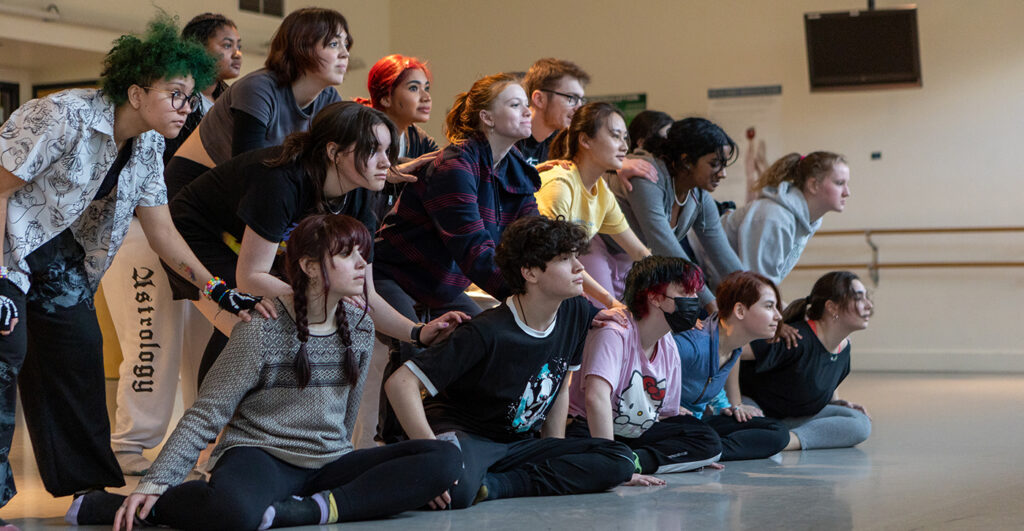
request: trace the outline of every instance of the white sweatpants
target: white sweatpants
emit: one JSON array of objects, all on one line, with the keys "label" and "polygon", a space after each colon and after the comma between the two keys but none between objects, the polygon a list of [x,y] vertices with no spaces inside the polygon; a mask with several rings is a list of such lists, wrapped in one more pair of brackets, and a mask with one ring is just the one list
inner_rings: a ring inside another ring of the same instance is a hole
[{"label": "white sweatpants", "polygon": [[120,366],[115,421],[111,442],[113,450],[139,452],[156,446],[163,440],[173,411],[180,371],[184,408],[190,407],[197,396],[196,377],[200,360],[214,327],[189,300],[173,301],[166,273],[161,266],[157,255],[150,247],[137,219],[134,219],[123,244],[101,282],[124,358]]}]

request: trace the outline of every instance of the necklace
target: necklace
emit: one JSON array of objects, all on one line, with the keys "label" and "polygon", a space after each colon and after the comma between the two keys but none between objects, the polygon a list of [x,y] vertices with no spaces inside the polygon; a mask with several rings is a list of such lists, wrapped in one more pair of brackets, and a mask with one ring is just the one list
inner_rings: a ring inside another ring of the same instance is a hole
[{"label": "necklace", "polygon": [[676,205],[680,207],[684,206],[689,196],[688,192],[681,203],[678,198],[675,194],[673,194],[673,198]]},{"label": "necklace", "polygon": [[525,310],[521,302],[521,297],[517,294],[515,297],[515,301],[517,302],[519,309],[520,314],[522,318],[524,325],[529,326],[528,322],[526,317]]},{"label": "necklace", "polygon": [[324,204],[332,215],[336,215],[342,212],[345,208],[348,201],[348,194],[345,194],[340,197],[332,199],[324,198]]}]

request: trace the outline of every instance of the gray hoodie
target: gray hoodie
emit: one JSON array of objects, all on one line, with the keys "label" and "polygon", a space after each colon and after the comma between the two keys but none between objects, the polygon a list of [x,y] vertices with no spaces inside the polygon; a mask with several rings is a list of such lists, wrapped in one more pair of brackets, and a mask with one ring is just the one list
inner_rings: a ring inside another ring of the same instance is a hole
[{"label": "gray hoodie", "polygon": [[[799,188],[792,187],[790,182],[783,182],[777,187],[764,187],[757,199],[734,211],[724,214],[721,219],[723,228],[744,269],[760,273],[779,285],[797,263],[809,239],[821,227],[822,219],[810,221],[806,199]],[[712,286],[716,286],[727,273],[716,269],[713,261],[709,261],[699,239],[691,234],[688,240],[695,250]]]}]

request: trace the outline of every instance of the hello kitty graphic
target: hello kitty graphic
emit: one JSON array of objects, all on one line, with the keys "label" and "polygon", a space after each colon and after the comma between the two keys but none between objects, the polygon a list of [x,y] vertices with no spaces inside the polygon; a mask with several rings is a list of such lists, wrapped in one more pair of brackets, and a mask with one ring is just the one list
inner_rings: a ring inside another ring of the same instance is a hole
[{"label": "hello kitty graphic", "polygon": [[519,433],[528,431],[539,421],[543,420],[549,405],[553,400],[557,391],[557,382],[556,375],[550,372],[549,364],[545,364],[537,375],[530,379],[516,409],[512,414],[512,420],[511,424],[514,430]]},{"label": "hello kitty graphic", "polygon": [[616,415],[613,421],[614,433],[619,436],[630,438],[635,438],[640,436],[657,421],[660,409],[666,394],[666,379],[658,380],[649,376],[643,376],[639,371],[635,370],[631,374],[629,386],[624,389],[618,398]]}]

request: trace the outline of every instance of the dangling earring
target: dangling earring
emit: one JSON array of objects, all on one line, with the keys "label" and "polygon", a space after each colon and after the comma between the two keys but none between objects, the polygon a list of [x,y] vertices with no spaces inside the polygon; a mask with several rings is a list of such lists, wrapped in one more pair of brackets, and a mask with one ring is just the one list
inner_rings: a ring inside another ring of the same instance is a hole
[{"label": "dangling earring", "polygon": [[833,314],[833,320],[837,321],[839,316],[838,316],[837,312],[836,314]]}]

